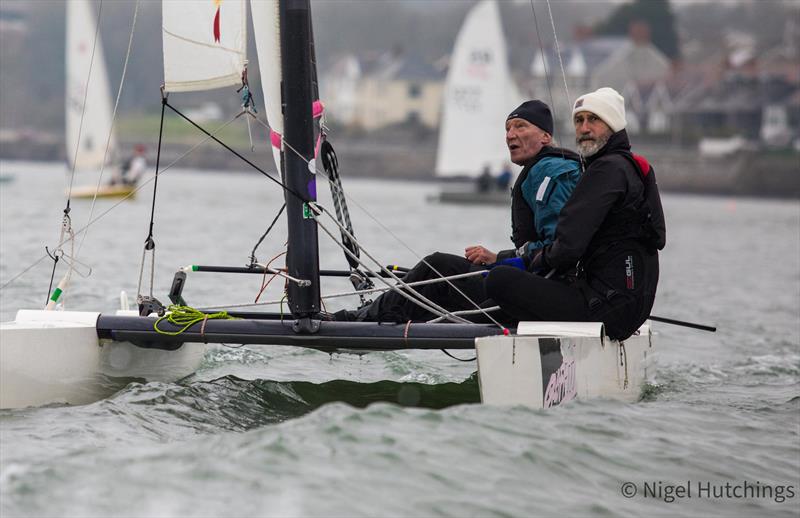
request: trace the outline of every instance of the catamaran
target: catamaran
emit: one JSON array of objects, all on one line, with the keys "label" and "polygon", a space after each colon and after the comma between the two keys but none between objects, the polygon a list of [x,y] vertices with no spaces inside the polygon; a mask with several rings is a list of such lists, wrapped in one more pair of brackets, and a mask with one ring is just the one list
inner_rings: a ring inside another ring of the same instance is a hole
[{"label": "catamaran", "polygon": [[[174,304],[166,307],[140,284],[137,310],[127,309],[127,296],[117,313],[57,310],[60,295],[69,288],[71,268],[52,293],[47,310],[19,310],[15,321],[0,326],[0,409],[57,403],[80,404],[107,396],[127,379],[177,381],[197,368],[208,344],[270,344],[303,347],[326,351],[372,351],[422,349],[476,349],[481,400],[494,404],[522,404],[537,407],[554,406],[576,398],[612,397],[634,402],[652,369],[653,343],[648,323],[624,343],[605,338],[602,323],[522,322],[515,328],[468,322],[463,315],[446,311],[407,285],[396,268],[386,267],[357,241],[349,217],[334,150],[319,129],[324,108],[318,97],[309,0],[253,0],[250,4],[273,155],[281,173],[278,179],[249,162],[283,190],[289,232],[285,270],[254,261],[248,267],[194,265],[177,270],[167,296]],[[169,101],[170,93],[238,84],[243,91],[243,114],[251,118],[245,59],[247,2],[163,1],[164,71],[162,118],[166,108],[181,114]],[[270,274],[284,276],[290,314],[236,311],[227,313],[187,308],[182,293],[186,283],[203,271],[221,274]],[[441,317],[436,321],[393,324],[331,321],[321,307],[321,277],[348,275],[358,295],[376,290],[375,282],[397,291]],[[350,269],[329,271],[319,269],[318,236],[320,230],[342,248]],[[317,203],[317,179],[323,175],[332,186],[334,212]],[[142,271],[156,249],[151,227],[142,254]],[[75,240],[68,231],[59,246]],[[207,136],[234,152],[211,133]],[[157,163],[154,200],[159,168]]]},{"label": "catamaran", "polygon": [[502,128],[510,109],[522,103],[523,99],[509,70],[506,44],[497,0],[482,0],[469,11],[455,41],[445,85],[442,120],[440,126],[435,172],[439,178],[466,178],[471,181],[443,189],[435,200],[442,202],[469,204],[494,204],[510,206],[509,188],[497,188],[493,180],[485,188],[479,189],[477,182],[484,170],[496,174],[506,167],[516,175],[520,168],[511,165]]}]

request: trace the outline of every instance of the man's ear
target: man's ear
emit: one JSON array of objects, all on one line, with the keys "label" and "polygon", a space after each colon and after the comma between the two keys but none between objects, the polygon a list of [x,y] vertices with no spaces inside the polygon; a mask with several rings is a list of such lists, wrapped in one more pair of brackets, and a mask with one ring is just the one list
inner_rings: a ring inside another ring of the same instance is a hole
[{"label": "man's ear", "polygon": [[542,140],[541,141],[542,145],[550,145],[552,142],[552,137],[549,133],[545,132],[543,132]]}]

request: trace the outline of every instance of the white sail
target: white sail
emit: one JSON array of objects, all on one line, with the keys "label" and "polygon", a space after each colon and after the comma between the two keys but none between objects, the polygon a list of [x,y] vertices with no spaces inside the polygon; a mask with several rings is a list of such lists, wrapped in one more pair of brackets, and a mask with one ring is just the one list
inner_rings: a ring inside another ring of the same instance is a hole
[{"label": "white sail", "polygon": [[165,91],[172,92],[207,90],[241,83],[241,75],[246,62],[246,19],[246,0],[162,0],[162,24]]},{"label": "white sail", "polygon": [[503,131],[506,116],[523,101],[508,68],[506,44],[502,29],[498,5],[495,0],[484,0],[470,10],[456,40],[445,85],[443,111],[440,128],[436,167],[436,174],[440,176],[478,176],[487,165],[496,172],[509,158]]},{"label": "white sail", "polygon": [[277,167],[280,171],[280,137],[283,133],[283,117],[281,105],[281,79],[282,75],[280,45],[280,29],[279,6],[278,0],[251,0],[251,9],[262,89],[263,101],[269,126],[271,130],[271,139],[274,159]]},{"label": "white sail", "polygon": [[66,137],[67,155],[70,167],[74,163],[77,170],[98,169],[103,165],[104,157],[109,161],[115,156],[116,143],[112,134],[106,158],[106,147],[112,127],[112,100],[101,42],[95,42],[96,28],[95,18],[88,0],[71,0],[67,2],[66,81],[65,103],[66,111]]}]

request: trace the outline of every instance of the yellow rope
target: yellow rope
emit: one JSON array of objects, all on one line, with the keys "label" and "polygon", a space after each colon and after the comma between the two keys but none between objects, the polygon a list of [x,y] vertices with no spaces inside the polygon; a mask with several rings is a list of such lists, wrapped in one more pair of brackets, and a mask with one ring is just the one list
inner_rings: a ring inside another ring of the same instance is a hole
[{"label": "yellow rope", "polygon": [[[174,336],[181,334],[193,325],[204,320],[211,319],[237,319],[227,314],[227,311],[223,311],[207,314],[188,306],[169,305],[167,314],[159,318],[154,324],[154,330],[160,334]],[[177,331],[167,331],[159,329],[158,325],[165,319],[172,324],[182,328]]]}]

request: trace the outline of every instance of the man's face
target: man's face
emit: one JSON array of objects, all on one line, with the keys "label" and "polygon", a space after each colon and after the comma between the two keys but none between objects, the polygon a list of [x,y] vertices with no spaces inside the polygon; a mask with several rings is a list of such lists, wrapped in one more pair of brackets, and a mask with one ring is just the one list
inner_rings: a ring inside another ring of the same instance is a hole
[{"label": "man's face", "polygon": [[510,160],[517,165],[523,165],[538,154],[543,147],[550,144],[552,139],[550,135],[525,119],[517,118],[506,121],[506,141],[510,154]]},{"label": "man's face", "polygon": [[597,153],[608,141],[613,132],[609,126],[596,115],[587,111],[583,111],[575,114],[573,122],[575,127],[576,137],[576,143],[579,153],[585,157],[590,157]]}]

